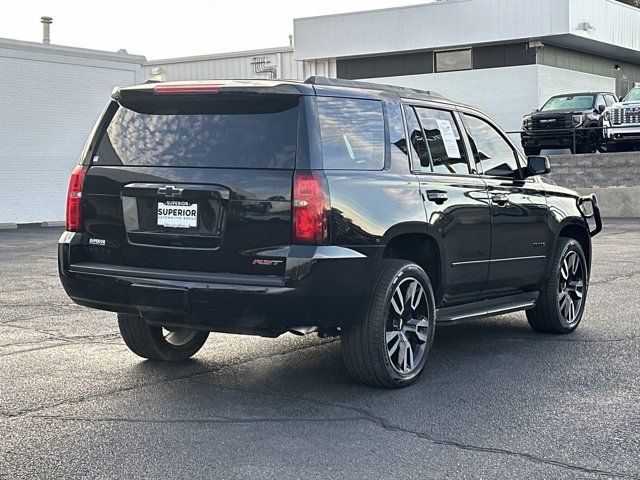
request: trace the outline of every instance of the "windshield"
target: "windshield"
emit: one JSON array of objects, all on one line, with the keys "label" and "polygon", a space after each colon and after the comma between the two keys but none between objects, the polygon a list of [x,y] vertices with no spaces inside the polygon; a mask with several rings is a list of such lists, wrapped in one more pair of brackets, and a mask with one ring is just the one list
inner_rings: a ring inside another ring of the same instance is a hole
[{"label": "windshield", "polygon": [[93,161],[99,165],[260,168],[294,168],[297,142],[298,114],[298,98],[293,98],[279,99],[257,99],[208,102],[201,100],[192,103],[188,100],[159,106],[154,104],[143,113],[120,106],[111,120],[101,140]]},{"label": "windshield", "polygon": [[623,101],[625,102],[632,101],[640,101],[640,88],[634,88],[634,89],[630,91],[624,99]]},{"label": "windshield", "polygon": [[593,108],[594,100],[594,96],[590,95],[574,95],[576,96],[568,95],[564,96],[551,97],[541,109],[543,111],[567,109],[586,110]]}]

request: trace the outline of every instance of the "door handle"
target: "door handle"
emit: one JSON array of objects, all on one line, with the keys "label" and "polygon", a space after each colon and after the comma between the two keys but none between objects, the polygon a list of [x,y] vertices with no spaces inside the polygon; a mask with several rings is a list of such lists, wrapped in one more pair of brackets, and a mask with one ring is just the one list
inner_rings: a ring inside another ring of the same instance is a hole
[{"label": "door handle", "polygon": [[435,203],[439,205],[443,204],[444,202],[448,200],[448,196],[447,192],[443,191],[433,190],[429,190],[425,193],[427,193],[427,199],[430,201]]},{"label": "door handle", "polygon": [[507,195],[505,194],[496,194],[491,197],[491,201],[496,204],[500,206],[505,206],[508,202],[509,200]]}]

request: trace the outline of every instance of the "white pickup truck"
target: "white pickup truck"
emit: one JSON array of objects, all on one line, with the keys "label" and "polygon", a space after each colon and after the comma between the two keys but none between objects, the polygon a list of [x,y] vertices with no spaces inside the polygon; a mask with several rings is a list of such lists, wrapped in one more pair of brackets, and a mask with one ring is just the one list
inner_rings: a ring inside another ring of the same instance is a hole
[{"label": "white pickup truck", "polygon": [[606,142],[608,151],[625,151],[634,150],[640,148],[640,87],[636,87],[628,93],[622,101],[614,104],[606,109],[603,116],[603,132]]}]

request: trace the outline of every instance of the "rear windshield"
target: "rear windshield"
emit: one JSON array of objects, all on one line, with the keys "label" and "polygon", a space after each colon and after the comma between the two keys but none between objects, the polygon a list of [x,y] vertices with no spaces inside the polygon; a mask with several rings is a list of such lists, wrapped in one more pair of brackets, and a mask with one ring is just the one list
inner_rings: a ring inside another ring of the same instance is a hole
[{"label": "rear windshield", "polygon": [[298,120],[298,98],[257,99],[198,101],[165,101],[161,104],[148,104],[138,103],[132,106],[135,110],[121,105],[116,111],[101,139],[93,159],[93,164],[104,165],[249,168],[290,169],[295,168]]}]

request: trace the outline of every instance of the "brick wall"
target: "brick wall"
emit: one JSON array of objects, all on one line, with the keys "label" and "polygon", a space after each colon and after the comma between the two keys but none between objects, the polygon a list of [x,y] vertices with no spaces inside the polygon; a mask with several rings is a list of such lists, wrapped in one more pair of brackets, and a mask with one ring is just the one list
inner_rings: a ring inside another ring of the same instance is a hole
[{"label": "brick wall", "polygon": [[117,54],[70,49],[67,53],[63,47],[46,47],[28,42],[16,42],[15,47],[2,40],[0,44],[0,185],[0,225],[64,221],[66,193],[70,173],[78,159],[87,137],[100,112],[109,100],[112,88],[118,85],[131,85],[140,80],[140,64],[135,56],[130,62],[110,60]]}]

